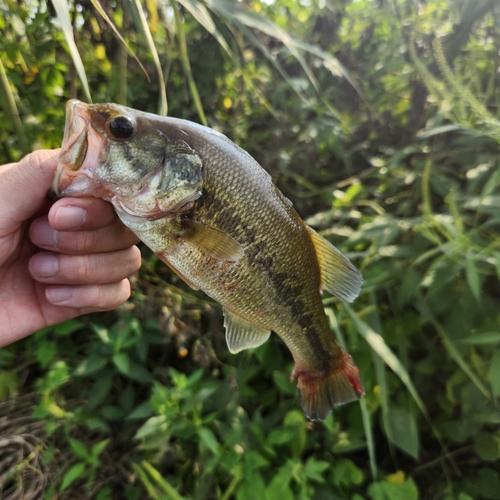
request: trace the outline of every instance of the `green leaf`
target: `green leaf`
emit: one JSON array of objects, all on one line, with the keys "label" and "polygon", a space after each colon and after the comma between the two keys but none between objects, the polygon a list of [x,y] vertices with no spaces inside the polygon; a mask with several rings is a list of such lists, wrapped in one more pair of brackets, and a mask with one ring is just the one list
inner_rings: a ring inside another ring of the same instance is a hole
[{"label": "green leaf", "polygon": [[67,488],[77,479],[84,473],[86,466],[85,462],[80,462],[71,467],[65,475],[61,484],[60,491],[64,491]]},{"label": "green leaf", "polygon": [[115,354],[112,359],[113,362],[117,368],[119,372],[125,375],[129,375],[130,369],[130,359],[128,354],[124,352],[120,352],[122,353]]},{"label": "green leaf", "polygon": [[132,379],[145,384],[149,384],[153,382],[153,378],[150,372],[143,366],[133,361],[130,361],[129,368],[127,375]]},{"label": "green leaf", "polygon": [[388,425],[391,431],[389,438],[395,445],[416,459],[419,457],[419,442],[418,429],[415,415],[406,409],[392,404],[386,416]]},{"label": "green leaf", "polygon": [[479,277],[475,263],[475,260],[469,255],[467,255],[466,260],[466,272],[467,282],[475,298],[478,303],[480,302],[481,288]]},{"label": "green leaf", "polygon": [[90,391],[88,398],[87,407],[88,410],[92,410],[98,407],[106,398],[111,390],[113,381],[113,373],[110,369],[108,370],[104,370],[104,373],[100,374],[99,378]]},{"label": "green leaf", "polygon": [[91,450],[91,454],[93,457],[97,457],[102,453],[109,443],[110,439],[108,438],[92,446]]},{"label": "green leaf", "polygon": [[484,432],[480,432],[474,436],[474,448],[477,454],[484,460],[491,461],[497,461],[500,457],[500,444],[497,438],[490,433]]},{"label": "green leaf", "polygon": [[468,337],[456,341],[465,344],[479,345],[488,344],[495,344],[500,342],[500,332],[481,332],[483,333],[472,334]]},{"label": "green leaf", "polygon": [[351,484],[358,485],[362,484],[364,480],[364,474],[351,460],[347,459],[342,459],[335,462],[333,469],[333,478],[334,484],[341,486],[350,486]]},{"label": "green leaf", "polygon": [[322,474],[324,471],[330,467],[329,463],[325,461],[321,461],[317,460],[313,457],[310,457],[307,461],[304,467],[304,472],[305,476],[317,482],[322,483],[325,481]]},{"label": "green leaf", "polygon": [[491,380],[492,392],[495,397],[500,397],[500,349],[496,349],[493,355],[490,370],[490,378]]},{"label": "green leaf", "polygon": [[142,425],[134,436],[137,440],[166,430],[169,426],[165,416],[161,415],[159,416],[155,416],[150,418]]},{"label": "green leaf", "polygon": [[89,456],[88,450],[87,449],[85,445],[81,442],[75,439],[71,438],[68,439],[71,448],[74,454],[79,458],[83,460],[86,460]]},{"label": "green leaf", "polygon": [[103,368],[108,363],[108,358],[101,355],[95,352],[78,365],[78,367],[73,371],[73,375],[78,376],[86,376],[97,372]]},{"label": "green leaf", "polygon": [[37,358],[42,368],[47,368],[57,351],[57,346],[55,342],[44,339],[37,345],[36,354]]},{"label": "green leaf", "polygon": [[54,333],[63,336],[68,335],[82,328],[83,327],[83,323],[75,319],[73,319],[59,324],[54,327]]},{"label": "green leaf", "polygon": [[123,418],[125,414],[124,410],[123,409],[113,405],[106,405],[101,408],[101,416],[107,420],[118,420]]},{"label": "green leaf", "polygon": [[150,400],[147,400],[135,407],[129,414],[126,418],[129,419],[143,419],[149,417],[153,414],[154,410]]},{"label": "green leaf", "polygon": [[368,491],[369,494],[373,500],[418,500],[418,491],[416,486],[412,479],[410,479],[402,483],[383,481],[378,483],[374,483],[369,486]]},{"label": "green leaf", "polygon": [[202,428],[197,432],[201,440],[215,455],[219,455],[219,446],[217,440],[215,436],[211,430],[207,428]]}]

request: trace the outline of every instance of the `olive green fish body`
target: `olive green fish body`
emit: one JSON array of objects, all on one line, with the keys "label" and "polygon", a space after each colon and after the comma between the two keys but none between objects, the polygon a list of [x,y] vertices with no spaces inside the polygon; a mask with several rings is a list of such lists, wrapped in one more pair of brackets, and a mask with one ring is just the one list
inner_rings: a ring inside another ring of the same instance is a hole
[{"label": "olive green fish body", "polygon": [[[357,368],[335,340],[329,328],[321,300],[321,290],[326,289],[348,300],[354,300],[361,283],[361,276],[344,256],[303,222],[289,201],[275,187],[270,176],[252,157],[221,134],[184,120],[157,117],[114,105],[88,106],[73,102],[68,109],[74,114],[74,107],[85,122],[85,132],[68,120],[56,189],[62,195],[94,194],[112,202],[124,223],[165,262],[194,289],[199,288],[223,306],[228,347],[233,352],[259,345],[274,331],[285,341],[296,362],[292,378],[297,377],[302,407],[310,419],[323,419],[330,413],[333,405],[360,398],[363,391]],[[112,122],[117,117],[130,120],[132,135],[127,138],[127,122]],[[102,151],[91,157],[92,143],[98,144]],[[83,145],[82,134],[87,135],[87,150]],[[74,172],[86,174],[84,180]]]}]

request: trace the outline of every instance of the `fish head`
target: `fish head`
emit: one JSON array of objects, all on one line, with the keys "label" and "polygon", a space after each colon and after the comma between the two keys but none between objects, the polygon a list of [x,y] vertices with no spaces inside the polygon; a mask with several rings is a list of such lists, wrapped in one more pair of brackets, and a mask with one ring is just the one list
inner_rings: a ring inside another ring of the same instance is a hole
[{"label": "fish head", "polygon": [[119,215],[153,219],[189,210],[201,195],[203,186],[202,163],[198,154],[182,139],[181,135],[159,117],[114,104],[100,104],[90,105],[71,99],[66,106],[66,121],[62,147],[52,189],[56,198],[71,196],[93,196],[102,198],[112,203]]}]

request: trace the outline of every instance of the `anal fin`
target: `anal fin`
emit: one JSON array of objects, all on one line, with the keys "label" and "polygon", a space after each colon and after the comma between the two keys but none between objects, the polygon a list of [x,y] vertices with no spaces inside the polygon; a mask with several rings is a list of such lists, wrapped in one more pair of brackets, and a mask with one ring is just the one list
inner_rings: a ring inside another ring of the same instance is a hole
[{"label": "anal fin", "polygon": [[226,331],[226,341],[230,352],[234,354],[248,348],[257,347],[267,341],[270,335],[270,331],[259,327],[252,324],[231,313],[224,309],[224,324]]},{"label": "anal fin", "polygon": [[320,267],[321,277],[321,286],[333,295],[335,295],[349,302],[351,302],[358,296],[363,280],[361,275],[348,258],[343,255],[340,251],[324,238],[311,228],[307,226],[310,235],[314,246]]}]

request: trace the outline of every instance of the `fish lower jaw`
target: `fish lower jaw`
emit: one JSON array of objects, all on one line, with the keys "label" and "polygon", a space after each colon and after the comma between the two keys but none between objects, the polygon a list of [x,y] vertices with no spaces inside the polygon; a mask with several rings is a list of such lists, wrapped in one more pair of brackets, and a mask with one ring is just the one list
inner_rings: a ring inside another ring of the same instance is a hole
[{"label": "fish lower jaw", "polygon": [[130,195],[131,196],[116,195],[105,199],[111,202],[118,213],[128,219],[132,219],[136,221],[140,219],[158,219],[167,216],[172,216],[184,213],[193,208],[195,201],[201,193],[195,193],[195,194],[174,204],[157,199],[152,196],[146,197],[140,195],[136,196]]}]

